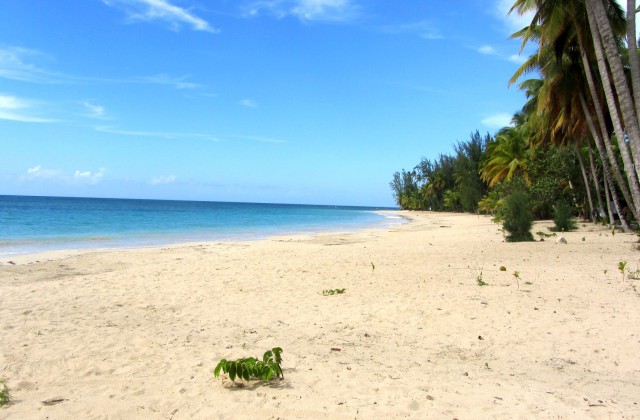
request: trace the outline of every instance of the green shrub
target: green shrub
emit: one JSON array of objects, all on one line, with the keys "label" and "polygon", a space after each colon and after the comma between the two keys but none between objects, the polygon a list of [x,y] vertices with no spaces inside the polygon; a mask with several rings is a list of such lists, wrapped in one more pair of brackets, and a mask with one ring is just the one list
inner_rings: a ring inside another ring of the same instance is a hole
[{"label": "green shrub", "polygon": [[555,226],[551,230],[553,231],[564,232],[572,230],[575,230],[577,226],[575,222],[572,218],[572,207],[567,203],[563,201],[559,201],[554,207],[554,222]]},{"label": "green shrub", "polygon": [[0,407],[5,405],[9,403],[11,397],[10,396],[9,390],[4,380],[0,380],[1,389],[0,390]]},{"label": "green shrub", "polygon": [[257,380],[268,381],[277,378],[284,379],[281,367],[282,357],[281,359],[282,348],[277,347],[264,353],[262,360],[252,357],[238,359],[229,361],[223,358],[214,369],[214,376],[218,377],[221,371],[228,374],[231,380],[235,381],[236,377],[244,381]]},{"label": "green shrub", "polygon": [[506,238],[507,242],[534,241],[533,236],[530,231],[533,224],[533,215],[530,206],[529,197],[527,193],[523,191],[515,191],[506,198],[502,209],[503,227],[508,234]]}]

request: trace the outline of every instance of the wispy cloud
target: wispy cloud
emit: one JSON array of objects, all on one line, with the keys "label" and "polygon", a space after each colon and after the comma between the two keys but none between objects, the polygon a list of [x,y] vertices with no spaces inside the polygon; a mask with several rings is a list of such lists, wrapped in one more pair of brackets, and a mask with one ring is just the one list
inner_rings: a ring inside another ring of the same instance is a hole
[{"label": "wispy cloud", "polygon": [[479,48],[478,47],[478,52],[485,55],[497,55],[497,52],[495,48],[489,45],[484,45]]},{"label": "wispy cloud", "polygon": [[190,26],[192,30],[216,33],[220,31],[210,25],[207,21],[199,17],[189,10],[172,4],[169,0],[102,0],[107,6],[118,8],[124,11],[130,21],[163,21],[169,24],[172,29],[177,31],[184,25]]},{"label": "wispy cloud", "polygon": [[244,99],[240,101],[239,100],[239,104],[246,107],[251,108],[257,108],[258,105],[257,104],[254,100],[250,99]]},{"label": "wispy cloud", "polygon": [[390,34],[405,34],[416,35],[422,38],[431,40],[438,39],[442,39],[443,37],[440,32],[434,24],[425,20],[417,22],[394,25],[386,25],[380,28],[382,32]]},{"label": "wispy cloud", "polygon": [[43,168],[40,164],[35,166],[27,169],[26,176],[27,179],[48,179],[57,178],[62,175],[61,171]]},{"label": "wispy cloud", "polygon": [[44,56],[44,54],[36,50],[17,47],[5,47],[0,49],[0,78],[18,81],[27,82],[50,83],[62,81],[64,77],[41,68],[29,61],[33,61],[35,58]]},{"label": "wispy cloud", "polygon": [[523,55],[515,54],[508,55],[503,53],[491,45],[486,44],[474,49],[478,52],[483,55],[492,56],[501,60],[509,61],[519,65],[525,62],[527,58]]},{"label": "wispy cloud", "polygon": [[499,129],[511,125],[511,121],[514,115],[507,113],[502,113],[497,113],[489,116],[481,120],[481,123],[487,127],[493,129]]},{"label": "wispy cloud", "polygon": [[27,181],[53,181],[68,184],[83,184],[94,185],[99,183],[103,178],[106,171],[106,168],[101,168],[97,171],[77,170],[72,175],[66,174],[61,170],[44,168],[40,164],[27,169],[28,170],[20,179]]},{"label": "wispy cloud", "polygon": [[494,9],[494,13],[497,18],[503,21],[507,30],[509,31],[508,35],[520,30],[527,26],[529,26],[535,13],[529,12],[523,15],[519,15],[517,11],[509,12],[514,3],[513,0],[495,0]]},{"label": "wispy cloud", "polygon": [[282,144],[287,143],[287,141],[279,139],[258,136],[240,135],[231,135],[227,137],[232,140],[234,139],[254,141],[264,143]]},{"label": "wispy cloud", "polygon": [[511,54],[507,59],[507,60],[520,65],[524,63],[527,59],[528,58],[521,54]]},{"label": "wispy cloud", "polygon": [[163,73],[153,75],[124,78],[103,78],[60,74],[41,68],[30,61],[46,55],[35,50],[13,47],[0,48],[0,78],[33,83],[70,83],[74,84],[85,83],[118,84],[151,84],[167,86],[177,89],[193,89],[202,88],[200,84],[189,81],[190,75],[174,76]]},{"label": "wispy cloud", "polygon": [[304,21],[308,21],[343,22],[353,20],[359,16],[360,8],[353,0],[260,0],[252,2],[246,9],[246,14],[250,16],[255,16],[265,12],[279,18],[283,18],[289,16],[293,16]]},{"label": "wispy cloud", "polygon": [[110,126],[96,126],[94,130],[101,132],[125,136],[157,138],[180,140],[202,140],[218,142],[219,141],[229,141],[242,140],[266,143],[281,144],[288,143],[284,140],[267,137],[244,135],[238,135],[218,136],[210,134],[197,133],[177,132],[146,131],[126,130],[118,129]]},{"label": "wispy cloud", "polygon": [[175,175],[170,175],[166,176],[162,176],[154,177],[148,182],[152,185],[161,185],[175,183],[175,182],[177,178]]},{"label": "wispy cloud", "polygon": [[94,185],[100,182],[102,179],[106,170],[105,168],[100,168],[97,172],[85,171],[76,170],[73,176],[73,180],[89,184]]},{"label": "wispy cloud", "polygon": [[142,137],[149,137],[169,139],[193,139],[213,141],[220,141],[218,137],[212,135],[199,133],[175,132],[146,131],[126,130],[119,129],[108,126],[97,126],[94,130],[101,132],[125,136]]},{"label": "wispy cloud", "polygon": [[30,123],[44,123],[55,122],[56,120],[39,117],[32,115],[34,103],[30,101],[18,98],[14,96],[2,94],[0,92],[0,120],[6,120]]},{"label": "wispy cloud", "polygon": [[94,104],[88,101],[83,101],[82,104],[85,108],[87,116],[88,116],[92,118],[102,119],[106,117],[106,111],[104,107],[99,105]]},{"label": "wispy cloud", "polygon": [[186,81],[190,76],[187,75],[178,77],[172,77],[163,73],[158,75],[139,77],[133,80],[146,83],[171,86],[177,89],[194,89],[200,87],[199,84]]}]

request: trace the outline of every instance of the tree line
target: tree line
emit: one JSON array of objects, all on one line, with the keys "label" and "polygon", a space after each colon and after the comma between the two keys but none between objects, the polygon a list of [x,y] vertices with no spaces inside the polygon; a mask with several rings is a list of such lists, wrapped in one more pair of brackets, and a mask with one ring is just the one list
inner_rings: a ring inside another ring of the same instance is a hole
[{"label": "tree line", "polygon": [[[494,136],[472,133],[469,140],[456,142],[453,154],[444,154],[433,160],[423,158],[413,169],[396,172],[390,184],[397,203],[402,209],[477,212],[496,214],[499,218],[511,196],[515,194],[527,200],[527,207],[536,218],[548,218],[560,207],[569,206],[572,212],[587,219],[619,223],[625,229],[640,216],[640,61],[637,50],[635,16],[638,11],[634,0],[628,0],[626,13],[615,0],[516,0],[509,13],[533,13],[532,23],[511,36],[522,41],[522,48],[533,44],[537,49],[515,73],[508,83],[515,84],[526,94],[526,101],[521,110],[514,115],[510,125],[498,131]],[[524,78],[533,73],[536,77]]]}]

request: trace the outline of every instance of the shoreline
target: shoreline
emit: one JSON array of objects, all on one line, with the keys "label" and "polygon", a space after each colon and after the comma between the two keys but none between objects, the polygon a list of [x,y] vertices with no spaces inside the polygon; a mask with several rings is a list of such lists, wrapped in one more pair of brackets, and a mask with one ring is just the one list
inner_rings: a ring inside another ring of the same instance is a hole
[{"label": "shoreline", "polygon": [[[312,236],[325,234],[354,233],[369,230],[387,229],[395,226],[410,222],[411,218],[402,214],[403,210],[377,210],[372,212],[381,215],[384,219],[375,223],[368,223],[361,226],[348,229],[340,227],[311,230],[285,231],[274,235],[266,234],[249,234],[241,240],[239,236],[233,236],[214,238],[210,240],[197,240],[171,241],[167,242],[161,241],[155,244],[138,246],[132,245],[125,245],[126,241],[112,247],[92,247],[68,248],[23,252],[5,256],[0,253],[0,265],[7,264],[12,264],[16,265],[64,259],[70,257],[96,252],[136,251],[149,249],[172,248],[186,246],[195,246],[222,243],[249,242],[268,240],[272,238],[283,236]],[[388,214],[399,215],[396,217],[389,217]],[[389,219],[402,219],[397,222]]]},{"label": "shoreline", "polygon": [[[0,265],[0,329],[5,332],[0,347],[1,378],[6,380],[14,401],[0,410],[0,418],[95,418],[99,417],[167,419],[253,417],[315,418],[534,417],[635,417],[640,403],[639,280],[621,279],[617,264],[623,259],[634,272],[640,263],[636,235],[616,233],[592,224],[580,224],[578,231],[565,233],[566,246],[549,239],[543,242],[504,243],[499,227],[486,216],[443,213],[405,212],[413,221],[388,229],[371,229],[354,233],[278,236],[258,241],[194,244],[163,248],[93,252],[58,260],[19,265]],[[283,347],[284,380],[266,384],[252,382],[237,388],[226,378],[213,379],[212,371],[219,360],[258,355],[275,346]],[[346,288],[344,295],[322,296],[320,290]],[[536,222],[533,231],[546,230],[551,222]],[[41,403],[54,397],[64,400],[50,407]]]}]

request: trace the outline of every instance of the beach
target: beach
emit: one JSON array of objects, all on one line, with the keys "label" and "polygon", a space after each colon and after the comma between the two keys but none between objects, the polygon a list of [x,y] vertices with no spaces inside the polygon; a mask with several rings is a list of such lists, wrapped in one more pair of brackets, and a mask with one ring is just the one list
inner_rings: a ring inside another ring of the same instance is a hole
[{"label": "beach", "polygon": [[[603,226],[581,222],[577,231],[560,234],[568,243],[556,243],[557,236],[526,243],[506,243],[500,228],[488,216],[423,212],[397,212],[412,221],[390,228],[357,232],[274,237],[257,241],[203,243],[133,250],[88,251],[24,256],[0,259],[0,378],[6,381],[13,400],[0,409],[0,418],[18,419],[131,418],[161,419],[216,418],[304,419],[311,418],[640,418],[640,281],[628,277],[640,268],[637,234],[615,233]],[[219,360],[260,355],[274,347],[282,347],[284,380],[233,384],[226,375],[214,379],[213,370]],[[552,222],[536,223],[532,232],[548,232]],[[323,290],[345,289],[344,293],[325,296]],[[627,261],[626,276],[617,269],[620,262]]]}]

